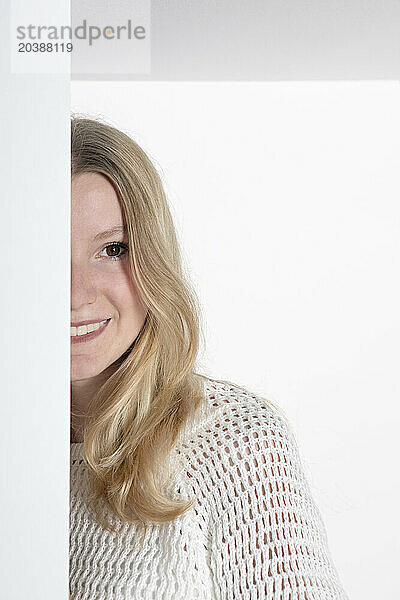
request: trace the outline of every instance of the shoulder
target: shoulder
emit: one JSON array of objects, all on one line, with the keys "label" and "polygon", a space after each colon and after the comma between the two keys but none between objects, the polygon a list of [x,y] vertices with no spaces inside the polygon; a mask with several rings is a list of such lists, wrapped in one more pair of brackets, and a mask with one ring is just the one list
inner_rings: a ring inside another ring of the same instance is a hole
[{"label": "shoulder", "polygon": [[181,490],[187,499],[193,499],[193,518],[205,546],[209,550],[216,583],[224,598],[238,598],[243,596],[242,584],[247,592],[246,597],[273,597],[278,588],[285,598],[292,594],[297,598],[306,593],[308,597],[347,599],[329,552],[326,529],[319,509],[313,498],[294,433],[286,416],[281,409],[262,397],[232,383],[215,380],[205,380],[206,402],[196,421],[192,423],[181,440],[178,451],[181,463],[180,478]]},{"label": "shoulder", "polygon": [[264,488],[266,482],[271,491],[275,481],[291,480],[294,487],[302,487],[307,485],[296,439],[288,419],[280,407],[247,389],[230,382],[207,379],[205,383],[205,391],[206,403],[193,422],[187,429],[178,446],[178,452],[184,461],[184,470],[192,492],[206,496],[218,505],[221,513],[232,504],[232,498],[250,494],[259,494],[259,488]]},{"label": "shoulder", "polygon": [[289,438],[294,442],[294,433],[289,420],[282,409],[271,401],[243,387],[228,381],[204,378],[204,390],[205,402],[193,419],[186,428],[182,437],[182,442],[188,444],[195,444],[203,440],[210,443],[214,440],[224,441],[226,447],[235,446],[239,443],[249,444],[255,448],[255,440],[270,438],[276,442],[280,439],[283,443],[285,438]]}]

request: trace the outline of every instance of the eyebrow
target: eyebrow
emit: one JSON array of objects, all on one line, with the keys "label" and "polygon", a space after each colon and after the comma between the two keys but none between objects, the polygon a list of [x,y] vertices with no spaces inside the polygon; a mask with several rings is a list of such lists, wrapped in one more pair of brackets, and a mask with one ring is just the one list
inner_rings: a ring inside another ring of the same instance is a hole
[{"label": "eyebrow", "polygon": [[116,226],[114,227],[109,229],[102,232],[100,232],[94,236],[93,240],[96,241],[104,239],[120,233],[126,233],[126,227],[122,226]]}]

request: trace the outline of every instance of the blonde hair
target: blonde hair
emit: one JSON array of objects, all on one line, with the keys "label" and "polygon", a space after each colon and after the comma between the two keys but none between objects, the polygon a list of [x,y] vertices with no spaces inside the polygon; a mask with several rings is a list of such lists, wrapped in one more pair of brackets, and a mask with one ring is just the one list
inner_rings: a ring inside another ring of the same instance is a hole
[{"label": "blonde hair", "polygon": [[117,367],[90,401],[84,432],[84,457],[89,467],[93,506],[97,518],[104,527],[115,532],[99,505],[104,504],[123,521],[142,523],[171,521],[191,507],[193,501],[182,501],[168,497],[163,484],[168,458],[182,428],[204,401],[202,376],[194,371],[201,333],[199,304],[196,295],[183,273],[181,257],[172,219],[160,178],[148,156],[130,136],[101,120],[73,114],[71,118],[71,177],[93,172],[105,175],[117,192],[127,227],[129,268],[141,298],[148,310],[145,322],[134,344],[118,360]]}]

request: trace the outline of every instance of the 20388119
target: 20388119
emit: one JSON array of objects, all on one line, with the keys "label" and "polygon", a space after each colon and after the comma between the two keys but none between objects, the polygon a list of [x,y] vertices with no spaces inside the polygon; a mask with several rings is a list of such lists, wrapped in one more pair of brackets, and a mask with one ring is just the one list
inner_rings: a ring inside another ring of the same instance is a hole
[{"label": "20388119", "polygon": [[34,43],[28,42],[20,42],[18,45],[18,52],[72,52],[73,48],[73,44],[71,42],[67,43],[61,42],[63,43],[55,42],[57,43],[47,42],[43,42],[39,43],[35,42]]}]

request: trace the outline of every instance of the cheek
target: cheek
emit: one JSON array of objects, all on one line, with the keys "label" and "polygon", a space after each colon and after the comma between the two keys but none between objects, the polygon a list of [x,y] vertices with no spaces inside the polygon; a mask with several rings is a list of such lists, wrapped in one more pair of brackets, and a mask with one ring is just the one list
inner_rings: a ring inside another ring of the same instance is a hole
[{"label": "cheek", "polygon": [[119,278],[119,280],[114,280],[113,285],[110,285],[108,289],[108,296],[110,301],[118,312],[119,314],[119,318],[130,318],[136,320],[141,320],[146,313],[146,309],[141,300],[136,285],[127,276]]}]

